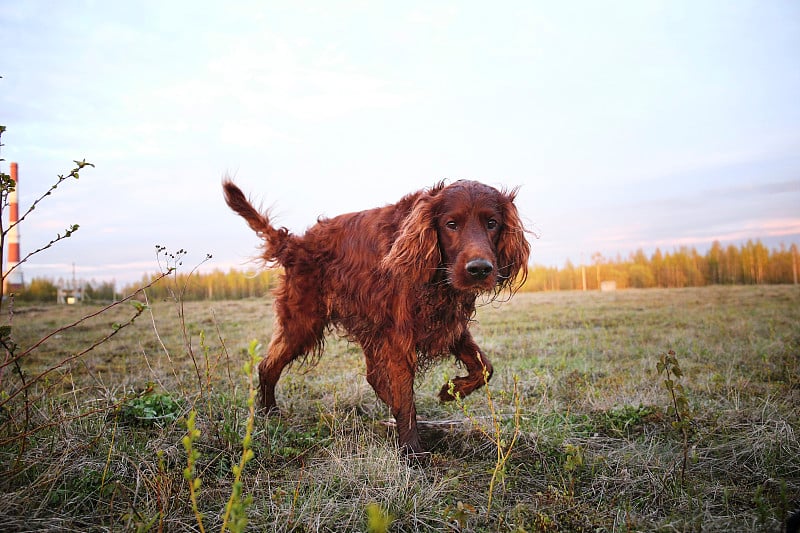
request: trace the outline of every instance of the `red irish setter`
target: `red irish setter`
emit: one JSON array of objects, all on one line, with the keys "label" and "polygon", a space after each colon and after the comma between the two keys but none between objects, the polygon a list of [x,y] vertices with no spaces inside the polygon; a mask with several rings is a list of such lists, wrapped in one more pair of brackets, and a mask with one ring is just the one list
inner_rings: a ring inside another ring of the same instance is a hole
[{"label": "red irish setter", "polygon": [[[362,347],[366,358],[366,378],[382,401],[388,405],[397,423],[399,442],[413,456],[424,453],[417,429],[414,389],[415,372],[433,359],[452,354],[466,367],[467,375],[455,379],[452,391],[463,397],[484,384],[484,367],[491,376],[492,365],[471,336],[467,326],[474,314],[476,297],[484,292],[494,296],[504,289],[513,292],[525,280],[530,249],[514,200],[516,191],[505,192],[474,181],[458,181],[447,186],[442,182],[429,189],[416,192],[389,206],[322,219],[301,236],[292,234],[285,228],[274,228],[267,214],[257,211],[235,184],[226,179],[222,185],[227,203],[263,240],[263,262],[282,265],[285,273],[275,292],[276,322],[266,358],[259,364],[260,407],[267,410],[276,408],[275,387],[283,369],[298,357],[321,353],[327,328],[339,328]],[[439,392],[440,401],[454,400],[448,383]]]}]

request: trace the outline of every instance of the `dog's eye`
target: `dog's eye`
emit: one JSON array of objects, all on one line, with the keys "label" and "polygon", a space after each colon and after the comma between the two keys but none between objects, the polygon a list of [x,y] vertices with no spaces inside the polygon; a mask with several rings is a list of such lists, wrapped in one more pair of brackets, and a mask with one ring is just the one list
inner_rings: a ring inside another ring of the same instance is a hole
[{"label": "dog's eye", "polygon": [[458,229],[458,224],[454,221],[451,220],[446,223],[446,227],[449,229],[454,230]]},{"label": "dog's eye", "polygon": [[489,230],[496,229],[496,228],[498,224],[496,220],[494,219],[489,219],[487,222],[487,227]]}]

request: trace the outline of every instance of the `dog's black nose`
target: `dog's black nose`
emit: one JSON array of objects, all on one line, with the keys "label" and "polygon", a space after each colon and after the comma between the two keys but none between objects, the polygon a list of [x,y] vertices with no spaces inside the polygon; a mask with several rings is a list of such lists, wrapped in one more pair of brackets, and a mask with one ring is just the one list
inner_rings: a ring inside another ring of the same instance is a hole
[{"label": "dog's black nose", "polygon": [[466,265],[466,270],[474,279],[480,280],[484,279],[490,275],[494,268],[491,262],[485,259],[477,259],[469,261]]}]

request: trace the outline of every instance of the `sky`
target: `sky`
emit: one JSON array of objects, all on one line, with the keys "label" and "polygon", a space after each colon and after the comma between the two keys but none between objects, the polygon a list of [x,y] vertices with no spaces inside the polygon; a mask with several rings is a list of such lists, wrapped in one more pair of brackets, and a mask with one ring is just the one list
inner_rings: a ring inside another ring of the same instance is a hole
[{"label": "sky", "polygon": [[160,269],[154,247],[186,251],[182,269],[256,269],[257,237],[223,202],[220,183],[229,174],[257,203],[271,208],[276,223],[301,233],[319,218],[384,205],[441,180],[474,179],[499,187],[519,187],[517,206],[531,233],[532,264],[590,263],[596,251],[607,257],[689,246],[704,252],[715,239],[727,245],[758,238],[770,247],[800,242],[800,1],[505,1],[367,2],[42,1],[0,2],[0,124],[4,125],[1,171],[18,161],[21,212],[83,158],[96,166],[65,182],[20,225],[22,255],[44,245],[72,224],[81,225],[77,233],[24,263],[24,277],[77,278],[128,284]]}]

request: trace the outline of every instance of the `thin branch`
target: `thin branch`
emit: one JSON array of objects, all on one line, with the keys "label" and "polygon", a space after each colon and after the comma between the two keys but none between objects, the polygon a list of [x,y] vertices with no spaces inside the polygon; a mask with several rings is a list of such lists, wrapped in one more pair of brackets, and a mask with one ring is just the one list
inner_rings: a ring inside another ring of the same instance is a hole
[{"label": "thin branch", "polygon": [[58,234],[56,238],[51,240],[46,244],[37,249],[30,252],[18,262],[12,266],[4,273],[4,277],[6,277],[17,268],[27,261],[30,257],[48,249],[57,243],[72,236],[79,228],[78,224],[73,224],[72,226],[66,229],[64,235]]},{"label": "thin branch", "polygon": [[53,191],[55,191],[61,183],[71,177],[77,179],[79,178],[79,173],[84,167],[89,166],[94,167],[94,164],[86,162],[85,160],[79,161],[74,161],[77,166],[73,169],[66,176],[62,175],[58,175],[58,180],[44,193],[34,201],[31,205],[19,218],[16,223],[9,226],[8,230],[21,223],[37,206],[44,198],[51,195]]}]

